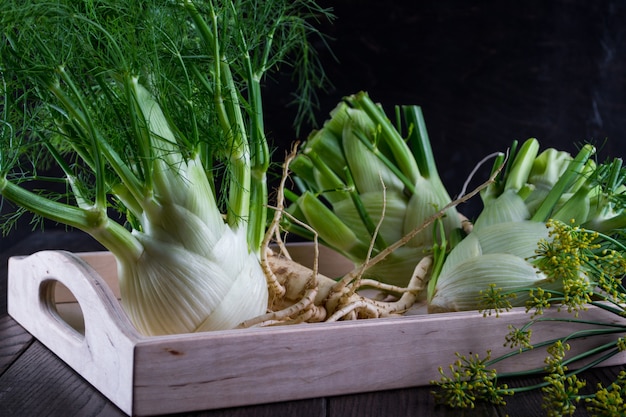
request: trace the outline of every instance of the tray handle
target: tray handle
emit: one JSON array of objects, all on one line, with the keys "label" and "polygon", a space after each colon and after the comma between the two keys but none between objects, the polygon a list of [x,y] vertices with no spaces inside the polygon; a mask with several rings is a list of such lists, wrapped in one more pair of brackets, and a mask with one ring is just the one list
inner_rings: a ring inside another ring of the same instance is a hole
[{"label": "tray handle", "polygon": [[[100,275],[87,263],[78,256],[66,251],[43,251],[24,257],[13,257],[9,259],[8,281],[8,313],[29,332],[81,375],[124,410],[128,412],[132,406],[133,353],[135,345],[142,338],[130,322],[114,294]],[[57,281],[63,284],[75,297],[82,311],[84,326],[83,334],[65,321],[58,312],[55,303],[54,287]]]}]

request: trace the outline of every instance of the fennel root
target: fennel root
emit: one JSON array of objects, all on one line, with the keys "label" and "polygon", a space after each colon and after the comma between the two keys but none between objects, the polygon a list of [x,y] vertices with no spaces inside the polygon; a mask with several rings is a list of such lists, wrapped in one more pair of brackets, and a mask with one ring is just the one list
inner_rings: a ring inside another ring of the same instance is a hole
[{"label": "fennel root", "polygon": [[[269,298],[268,313],[244,322],[239,327],[265,326],[270,325],[385,317],[402,314],[414,305],[425,291],[433,265],[433,256],[425,256],[418,261],[406,287],[400,287],[362,278],[363,270],[380,261],[408,242],[417,234],[443,216],[450,207],[454,207],[470,199],[492,183],[501,170],[497,169],[488,180],[463,196],[451,202],[400,239],[340,279],[335,280],[318,273],[317,269],[318,261],[317,241],[315,240],[315,257],[312,269],[291,260],[280,236],[279,225],[283,216],[290,216],[284,209],[284,192],[286,180],[289,176],[289,165],[296,156],[298,143],[295,143],[291,151],[285,159],[281,181],[277,189],[277,200],[273,219],[267,230],[263,245],[267,249],[261,253],[261,264],[268,282]],[[396,298],[391,301],[382,301],[362,295],[357,292],[364,288],[373,288]],[[269,244],[274,238],[281,248],[281,253],[276,253],[269,249]],[[466,232],[471,231],[471,224],[467,219],[462,217],[461,222]],[[373,236],[372,245],[377,237]]]},{"label": "fennel root", "polygon": [[[356,269],[338,281],[325,276],[286,257],[272,252],[267,258],[269,268],[277,281],[285,289],[280,294],[272,294],[270,285],[270,300],[268,313],[242,323],[240,327],[246,327],[293,324],[305,322],[316,322],[386,317],[402,314],[415,304],[426,287],[427,277],[432,261],[430,256],[422,258],[418,264],[408,286],[404,288],[394,287],[369,280],[360,280],[361,267]],[[391,301],[382,301],[362,295],[357,292],[365,287],[377,288],[386,293],[402,294],[396,299]]]}]

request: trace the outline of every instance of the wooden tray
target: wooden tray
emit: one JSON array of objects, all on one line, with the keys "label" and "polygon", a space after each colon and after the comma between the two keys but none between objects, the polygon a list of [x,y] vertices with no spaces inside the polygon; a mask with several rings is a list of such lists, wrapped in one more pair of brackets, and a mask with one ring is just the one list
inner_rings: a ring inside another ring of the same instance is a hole
[{"label": "wooden tray", "polygon": [[[425,385],[439,377],[438,366],[446,366],[455,360],[454,352],[484,355],[489,348],[494,356],[509,350],[502,346],[509,324],[520,326],[529,319],[521,308],[495,317],[483,318],[479,312],[411,315],[393,318],[246,329],[143,338],[135,331],[118,302],[116,262],[109,252],[73,254],[60,251],[42,251],[27,257],[14,257],[9,260],[8,311],[13,318],[127,414],[132,415],[153,415],[230,407]],[[499,365],[499,371],[513,371],[542,366],[546,352],[538,348],[532,355],[524,355]],[[538,327],[533,332],[533,341],[554,337],[555,327],[561,336],[568,330],[581,329],[573,324]],[[603,340],[596,338],[574,342],[571,353],[602,344]],[[600,309],[590,308],[582,317],[610,320],[614,317]],[[344,272],[351,266],[340,260],[332,263],[331,270]],[[626,354],[622,353],[603,365],[626,364]],[[307,257],[307,247],[302,247],[303,256]]]}]

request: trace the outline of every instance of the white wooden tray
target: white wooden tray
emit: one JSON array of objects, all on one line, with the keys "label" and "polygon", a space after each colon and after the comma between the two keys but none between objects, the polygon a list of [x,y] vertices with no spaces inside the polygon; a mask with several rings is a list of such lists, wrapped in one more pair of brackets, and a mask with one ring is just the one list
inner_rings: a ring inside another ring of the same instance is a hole
[{"label": "white wooden tray", "polygon": [[[118,301],[116,262],[109,252],[73,254],[60,251],[42,251],[27,257],[17,257],[9,259],[8,313],[27,330],[125,412],[130,415],[152,415],[210,409],[427,385],[431,380],[439,378],[438,366],[445,367],[456,359],[454,353],[484,355],[489,348],[494,357],[509,350],[502,346],[509,324],[520,326],[529,319],[521,308],[495,317],[484,318],[479,312],[415,315],[393,318],[246,329],[143,338],[129,322]],[[542,366],[546,351],[538,349],[530,355],[523,355],[499,365],[499,371],[513,371]],[[565,333],[569,329],[581,329],[575,325],[560,324],[534,329],[533,340],[537,341]],[[603,339],[578,340],[572,347],[572,353],[603,344]],[[611,320],[613,316],[597,308],[590,308],[582,317]],[[626,364],[626,354],[622,353],[604,365]],[[341,262],[331,268],[347,268]],[[77,304],[82,312],[76,318]]]}]

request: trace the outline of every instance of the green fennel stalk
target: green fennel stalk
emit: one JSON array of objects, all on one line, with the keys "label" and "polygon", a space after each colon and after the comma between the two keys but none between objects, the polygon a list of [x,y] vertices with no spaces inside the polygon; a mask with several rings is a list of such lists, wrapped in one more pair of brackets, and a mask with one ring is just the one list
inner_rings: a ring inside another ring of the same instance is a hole
[{"label": "green fennel stalk", "polygon": [[[2,33],[0,49],[0,72],[3,97],[0,156],[0,194],[23,209],[89,233],[113,253],[117,259],[124,307],[138,329],[148,335],[230,328],[267,310],[267,286],[258,259],[266,224],[268,195],[266,175],[270,156],[264,130],[261,91],[266,74],[286,66],[288,60],[308,65],[288,69],[300,74],[301,90],[310,92],[316,83],[324,81],[308,38],[316,33],[312,21],[331,16],[312,1],[132,1],[110,0],[97,2],[69,1],[4,2],[0,10]],[[114,210],[120,211],[127,224],[117,223]],[[13,222],[3,224],[6,232]]]}]

